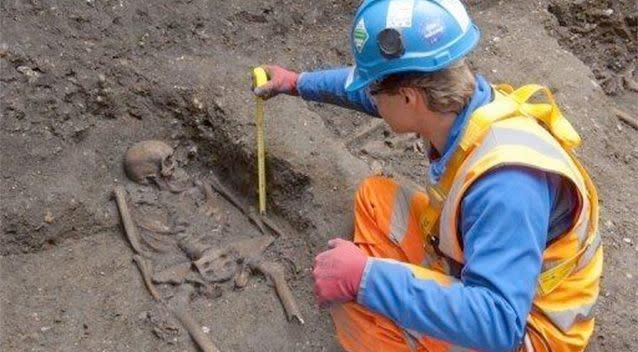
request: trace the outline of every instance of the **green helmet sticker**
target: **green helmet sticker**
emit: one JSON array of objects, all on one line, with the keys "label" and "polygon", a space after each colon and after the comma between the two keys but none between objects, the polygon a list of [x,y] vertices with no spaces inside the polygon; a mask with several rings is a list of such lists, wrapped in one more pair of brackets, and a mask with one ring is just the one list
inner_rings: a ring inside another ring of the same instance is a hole
[{"label": "green helmet sticker", "polygon": [[354,29],[353,34],[353,40],[355,47],[359,53],[360,52],[361,52],[363,48],[369,37],[365,24],[363,17],[357,24]]}]

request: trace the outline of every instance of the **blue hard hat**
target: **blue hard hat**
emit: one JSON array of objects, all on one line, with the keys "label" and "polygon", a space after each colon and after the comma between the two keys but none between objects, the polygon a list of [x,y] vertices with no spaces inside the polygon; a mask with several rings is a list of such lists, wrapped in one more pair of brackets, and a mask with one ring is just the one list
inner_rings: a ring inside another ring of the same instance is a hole
[{"label": "blue hard hat", "polygon": [[458,0],[366,0],[359,7],[355,15],[350,38],[355,65],[345,85],[346,91],[353,91],[364,87],[391,74],[406,72],[433,72],[444,68],[468,54],[476,45],[480,36],[480,32],[470,19],[463,4]]}]

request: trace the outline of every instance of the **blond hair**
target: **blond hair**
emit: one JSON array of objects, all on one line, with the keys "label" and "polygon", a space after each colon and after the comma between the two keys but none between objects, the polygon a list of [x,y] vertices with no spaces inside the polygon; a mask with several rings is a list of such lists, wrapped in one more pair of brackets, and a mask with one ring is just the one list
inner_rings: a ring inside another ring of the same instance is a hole
[{"label": "blond hair", "polygon": [[445,113],[460,113],[473,94],[476,82],[473,74],[469,66],[464,59],[463,59],[442,70],[430,73],[418,72],[398,74],[392,75],[375,84],[370,90],[382,91],[386,91],[391,94],[396,94],[399,88],[404,87],[413,87],[421,89],[426,99],[429,109],[436,112]]}]

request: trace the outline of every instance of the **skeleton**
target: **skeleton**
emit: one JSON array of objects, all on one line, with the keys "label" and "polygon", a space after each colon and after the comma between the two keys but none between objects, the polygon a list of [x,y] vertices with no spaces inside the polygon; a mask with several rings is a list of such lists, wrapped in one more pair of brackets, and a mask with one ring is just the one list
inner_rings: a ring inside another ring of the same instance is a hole
[{"label": "skeleton", "polygon": [[176,167],[174,155],[174,149],[162,141],[154,140],[148,140],[139,142],[130,147],[127,151],[124,158],[124,168],[128,177],[135,182],[146,185],[153,181],[162,190],[168,190],[174,193],[180,193],[188,188],[175,185],[174,175]]},{"label": "skeleton", "polygon": [[[195,181],[193,187],[175,185],[176,168],[174,150],[164,142],[153,140],[138,142],[128,149],[124,158],[124,166],[127,176],[134,182],[146,185],[151,182],[157,184],[161,190],[168,190],[173,193],[180,193],[179,200],[197,191],[204,193],[203,213],[217,223],[222,221],[220,211],[215,203],[216,191],[244,214],[263,235],[255,238],[237,241],[218,247],[212,246],[202,241],[203,236],[185,233],[184,223],[166,223],[142,214],[135,214],[135,206],[129,210],[124,187],[114,187],[114,193],[126,235],[135,254],[133,260],[137,266],[148,291],[159,306],[169,309],[182,324],[202,351],[211,352],[220,351],[202,330],[200,325],[188,309],[191,289],[210,291],[213,298],[222,294],[217,283],[233,279],[235,288],[240,289],[246,286],[252,273],[259,272],[272,282],[282,303],[288,319],[304,323],[296,301],[286,281],[284,267],[277,263],[263,260],[262,255],[275,239],[271,234],[277,237],[285,237],[278,225],[268,217],[258,215],[254,208],[245,205],[213,175],[209,182]],[[155,252],[166,252],[176,244],[191,260],[175,264],[160,271],[154,272],[151,248]],[[155,284],[179,286],[180,290],[175,296],[163,296]],[[138,227],[144,231],[138,232]]]}]

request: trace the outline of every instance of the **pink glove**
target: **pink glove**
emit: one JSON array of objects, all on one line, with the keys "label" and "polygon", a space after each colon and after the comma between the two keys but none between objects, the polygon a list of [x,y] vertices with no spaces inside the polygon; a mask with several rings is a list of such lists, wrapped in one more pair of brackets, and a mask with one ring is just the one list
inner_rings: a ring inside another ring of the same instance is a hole
[{"label": "pink glove", "polygon": [[358,291],[362,275],[368,258],[354,243],[338,238],[329,241],[328,244],[331,249],[321,253],[316,257],[313,271],[314,283],[314,290],[320,307],[324,307],[327,303],[334,302],[345,302],[355,299]]},{"label": "pink glove", "polygon": [[261,67],[265,70],[269,79],[267,83],[259,87],[253,88],[254,94],[265,99],[268,99],[281,93],[295,96],[298,95],[297,88],[297,81],[299,74],[276,65],[262,65]]}]

